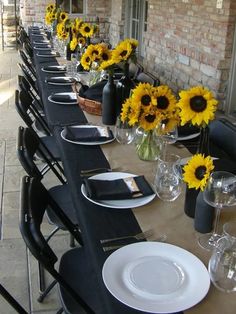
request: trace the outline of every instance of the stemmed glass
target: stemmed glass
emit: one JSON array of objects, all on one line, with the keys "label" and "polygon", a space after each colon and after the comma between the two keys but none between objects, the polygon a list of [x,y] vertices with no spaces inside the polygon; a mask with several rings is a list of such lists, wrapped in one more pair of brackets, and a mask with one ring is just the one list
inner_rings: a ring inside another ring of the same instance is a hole
[{"label": "stemmed glass", "polygon": [[123,122],[121,120],[118,116],[115,128],[115,137],[117,141],[121,144],[129,144],[133,141],[134,137],[134,129],[130,126],[129,126],[127,121]]},{"label": "stemmed glass", "polygon": [[168,122],[169,121],[162,121],[158,127],[157,130],[157,134],[160,136],[162,145],[162,153],[164,157],[166,155],[167,147],[168,144],[173,144],[177,141],[178,137],[178,132],[177,125],[174,125],[173,128],[169,129]]},{"label": "stemmed glass", "polygon": [[212,173],[209,179],[206,187],[203,193],[203,197],[206,202],[211,206],[215,207],[216,211],[214,226],[212,234],[205,234],[199,237],[198,241],[200,246],[208,250],[212,250],[216,245],[217,247],[217,242],[221,236],[218,232],[218,228],[221,210],[223,207],[227,207],[232,206],[236,204],[236,177],[234,174],[224,171],[217,171]]}]

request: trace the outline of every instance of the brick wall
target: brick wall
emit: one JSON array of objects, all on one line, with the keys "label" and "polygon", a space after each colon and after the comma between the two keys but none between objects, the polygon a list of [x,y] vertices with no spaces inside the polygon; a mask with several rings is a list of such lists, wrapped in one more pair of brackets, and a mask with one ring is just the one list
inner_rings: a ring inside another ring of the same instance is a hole
[{"label": "brick wall", "polygon": [[160,78],[162,83],[166,83],[176,91],[181,88],[186,88],[198,84],[206,86],[215,92],[223,107],[224,105],[231,61],[232,45],[235,24],[236,12],[236,0],[223,0],[223,9],[216,9],[216,0],[190,0],[186,3],[181,0],[150,0],[148,11],[148,28],[144,38],[145,48],[145,58],[144,65],[149,71],[153,72]]}]

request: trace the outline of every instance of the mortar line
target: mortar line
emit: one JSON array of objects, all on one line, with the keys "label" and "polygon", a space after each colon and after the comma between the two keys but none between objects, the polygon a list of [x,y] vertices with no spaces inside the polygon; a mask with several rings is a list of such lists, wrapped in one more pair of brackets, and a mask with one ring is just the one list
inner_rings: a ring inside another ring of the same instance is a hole
[{"label": "mortar line", "polygon": [[4,239],[3,238],[3,227],[2,229],[3,225],[3,196],[5,176],[5,171],[6,155],[6,140],[3,140],[4,144],[3,143],[4,147],[3,162],[2,179],[1,196],[1,209],[0,207],[1,212],[1,216],[0,231],[0,240]]}]

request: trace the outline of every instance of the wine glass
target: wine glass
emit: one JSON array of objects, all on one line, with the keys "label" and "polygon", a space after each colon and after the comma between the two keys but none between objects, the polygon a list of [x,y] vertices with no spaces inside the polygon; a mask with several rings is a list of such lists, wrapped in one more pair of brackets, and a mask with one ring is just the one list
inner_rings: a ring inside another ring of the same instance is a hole
[{"label": "wine glass", "polygon": [[178,129],[176,124],[175,123],[171,128],[168,122],[170,120],[166,119],[168,120],[162,120],[157,129],[157,133],[160,137],[161,138],[162,150],[161,148],[163,156],[165,156],[166,155],[167,147],[168,144],[173,144],[177,141],[178,137]]},{"label": "wine glass", "polygon": [[198,241],[200,246],[208,250],[212,250],[217,244],[217,240],[222,236],[218,232],[218,228],[221,210],[223,207],[227,207],[232,206],[236,204],[236,177],[234,174],[224,171],[217,171],[212,173],[209,179],[206,187],[203,193],[203,197],[206,202],[211,206],[215,207],[216,211],[214,226],[212,234],[205,234],[199,237]]},{"label": "wine glass", "polygon": [[224,236],[217,241],[217,246],[214,247],[213,253],[209,261],[208,269],[211,280],[215,287],[220,290],[224,292],[231,292],[236,291],[236,279],[235,281],[236,275],[236,238],[228,235]]},{"label": "wine glass", "polygon": [[134,131],[132,127],[128,125],[129,124],[125,121],[126,122],[122,122],[120,118],[118,116],[115,128],[115,137],[117,141],[121,144],[129,144],[133,141],[134,137]]},{"label": "wine glass", "polygon": [[161,200],[166,201],[174,201],[180,194],[182,190],[182,175],[180,163],[180,156],[173,154],[168,154],[158,158],[157,170],[154,182],[154,187],[157,195]]}]

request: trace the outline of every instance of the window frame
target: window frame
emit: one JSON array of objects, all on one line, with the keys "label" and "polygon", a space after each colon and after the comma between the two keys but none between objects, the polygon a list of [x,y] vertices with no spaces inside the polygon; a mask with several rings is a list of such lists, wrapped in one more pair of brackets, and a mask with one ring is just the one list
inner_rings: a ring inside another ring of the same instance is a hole
[{"label": "window frame", "polygon": [[[68,13],[70,16],[82,16],[86,14],[87,10],[87,2],[86,0],[82,0],[83,2],[83,13],[72,13],[72,0],[66,0],[69,1],[69,5],[70,9]],[[57,0],[58,7],[59,5],[60,7],[59,0]]]}]

